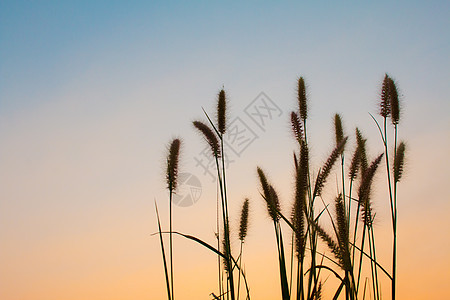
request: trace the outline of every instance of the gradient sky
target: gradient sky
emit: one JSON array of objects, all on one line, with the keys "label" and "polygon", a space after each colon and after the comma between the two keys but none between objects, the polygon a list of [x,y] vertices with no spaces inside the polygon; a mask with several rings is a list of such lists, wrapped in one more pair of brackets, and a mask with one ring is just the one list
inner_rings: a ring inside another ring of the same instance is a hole
[{"label": "gradient sky", "polygon": [[[254,299],[273,299],[280,294],[278,288],[267,290],[267,286],[277,282],[274,233],[258,193],[255,166],[262,165],[277,186],[287,209],[292,195],[292,152],[295,146],[289,132],[288,112],[295,108],[295,88],[297,76],[304,76],[308,87],[310,106],[309,132],[313,162],[318,166],[326,157],[332,142],[332,115],[341,112],[348,135],[357,124],[369,139],[368,143],[372,157],[383,150],[377,130],[368,113],[376,113],[380,84],[386,72],[397,80],[402,102],[400,136],[408,145],[406,173],[399,192],[399,299],[449,299],[450,257],[449,179],[450,127],[450,5],[448,1],[405,1],[347,2],[318,1],[314,3],[246,1],[219,2],[99,1],[0,1],[0,299],[43,299],[165,299],[163,271],[158,239],[149,235],[157,230],[153,201],[158,201],[165,226],[167,219],[167,197],[164,180],[164,165],[167,145],[172,137],[183,137],[181,170],[198,176],[203,190],[201,198],[193,206],[175,209],[175,229],[214,242],[216,184],[195,165],[195,159],[205,146],[189,124],[197,118],[203,118],[201,107],[213,113],[216,94],[224,85],[230,100],[230,117],[239,116],[246,122],[244,110],[262,91],[275,102],[282,113],[267,124],[264,131],[253,127],[258,137],[229,167],[230,208],[237,222],[239,207],[244,196],[251,197],[251,226],[246,248],[247,269]],[[206,299],[216,289],[215,256],[188,241],[176,239],[176,291],[181,299]],[[383,175],[380,171],[376,190],[377,240],[389,249],[389,216]],[[379,251],[381,263],[390,266],[389,250]],[[334,198],[331,190],[326,199]]]}]

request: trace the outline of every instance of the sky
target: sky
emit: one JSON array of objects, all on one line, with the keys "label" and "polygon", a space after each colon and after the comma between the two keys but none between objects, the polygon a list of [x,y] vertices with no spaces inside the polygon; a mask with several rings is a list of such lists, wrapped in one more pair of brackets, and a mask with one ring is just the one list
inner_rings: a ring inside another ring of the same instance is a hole
[{"label": "sky", "polygon": [[[250,198],[250,226],[244,257],[254,299],[273,299],[280,296],[278,287],[266,289],[277,282],[275,236],[258,190],[256,166],[262,166],[279,190],[284,209],[288,209],[292,196],[292,152],[296,147],[289,128],[289,113],[296,108],[296,80],[303,75],[307,85],[309,104],[308,130],[312,163],[317,169],[331,151],[333,140],[332,117],[336,112],[341,114],[352,146],[354,129],[357,125],[367,137],[371,158],[384,150],[378,132],[369,114],[377,114],[380,89],[385,72],[398,83],[402,111],[398,136],[408,144],[405,176],[399,187],[398,299],[450,298],[447,280],[450,276],[450,233],[448,176],[450,144],[450,58],[450,4],[446,1],[347,1],[343,2],[319,1],[313,3],[264,1],[228,2],[191,1],[0,1],[0,190],[0,299],[165,299],[164,275],[158,238],[152,235],[156,230],[155,200],[160,210],[163,226],[168,224],[168,196],[165,186],[165,164],[167,145],[173,137],[183,139],[180,171],[194,176],[202,194],[191,205],[174,207],[174,228],[214,243],[216,183],[199,162],[206,163],[203,153],[206,145],[190,124],[197,119],[205,120],[202,107],[213,117],[217,93],[224,86],[229,100],[229,120],[248,128],[252,134],[249,144],[237,146],[230,141],[228,179],[232,223],[238,223],[239,208],[245,196]],[[209,294],[216,290],[216,257],[192,242],[177,238],[175,242],[176,292],[181,299],[210,299]],[[377,211],[376,233],[380,246],[380,262],[390,267],[390,225],[384,173],[377,174],[374,200]],[[256,103],[263,100],[274,105],[273,114],[262,124],[250,114]],[[335,183],[331,180],[324,201],[333,201]],[[386,295],[390,286],[383,282]]]}]

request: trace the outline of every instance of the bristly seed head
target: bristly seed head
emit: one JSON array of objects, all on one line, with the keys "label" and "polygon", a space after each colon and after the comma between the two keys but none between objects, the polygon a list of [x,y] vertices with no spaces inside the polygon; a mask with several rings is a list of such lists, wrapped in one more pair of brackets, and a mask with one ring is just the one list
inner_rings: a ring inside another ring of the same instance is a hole
[{"label": "bristly seed head", "polygon": [[332,152],[325,163],[317,177],[315,185],[313,194],[313,198],[316,196],[320,196],[324,185],[328,176],[330,173],[333,166],[336,161],[338,156],[343,150],[347,141],[348,137],[345,137],[336,147]]},{"label": "bristly seed head", "polygon": [[385,75],[382,86],[380,98],[381,98],[380,105],[380,115],[385,118],[387,118],[390,113],[390,93],[389,82],[390,78],[386,73]]},{"label": "bristly seed head", "polygon": [[349,234],[347,221],[344,203],[342,198],[342,194],[339,194],[335,201],[337,232],[338,242],[343,260],[344,266],[346,270],[351,270],[350,254],[349,247]]},{"label": "bristly seed head", "polygon": [[167,159],[167,169],[166,176],[167,184],[169,191],[173,191],[176,190],[178,181],[178,171],[179,155],[181,142],[180,139],[174,139],[171,143],[169,147],[169,151]]},{"label": "bristly seed head", "polygon": [[217,122],[218,130],[222,135],[225,133],[226,129],[226,110],[227,104],[225,91],[223,89],[219,92],[218,96],[217,107]]},{"label": "bristly seed head", "polygon": [[297,88],[299,110],[300,116],[303,121],[305,121],[307,118],[307,103],[306,92],[305,83],[303,77],[300,77],[298,80],[298,90]]},{"label": "bristly seed head", "polygon": [[384,154],[382,153],[374,160],[364,173],[362,177],[358,193],[358,199],[361,205],[362,215],[362,220],[366,226],[371,226],[373,221],[373,216],[371,207],[370,194],[372,184],[375,173],[382,158]]},{"label": "bristly seed head", "polygon": [[[344,136],[342,122],[341,116],[339,114],[335,114],[334,120],[335,136],[336,141],[336,145],[339,145],[344,138]],[[344,150],[343,148],[341,154],[342,154]]]},{"label": "bristly seed head", "polygon": [[299,141],[303,139],[303,134],[302,125],[299,118],[298,114],[296,112],[292,111],[291,114],[291,122],[292,128],[295,138]]},{"label": "bristly seed head", "polygon": [[389,78],[388,81],[389,96],[390,112],[391,120],[393,125],[397,125],[399,121],[400,115],[400,109],[398,93],[397,88],[395,82],[392,78]]},{"label": "bristly seed head", "polygon": [[249,206],[249,199],[247,198],[245,198],[242,208],[241,213],[240,223],[239,232],[239,238],[243,243],[247,233],[248,226]]},{"label": "bristly seed head", "polygon": [[278,211],[280,211],[280,205],[279,201],[278,196],[274,188],[268,181],[266,176],[263,171],[260,167],[257,167],[257,171],[260,181],[261,187],[263,191],[262,196],[266,202],[269,215],[272,219],[274,222],[278,222],[280,217],[279,218]]},{"label": "bristly seed head", "polygon": [[358,128],[356,128],[356,132],[357,146],[359,149],[358,151],[360,152],[360,160],[361,174],[364,174],[368,167],[368,161],[366,151],[366,141],[367,141],[362,135],[362,134]]},{"label": "bristly seed head", "polygon": [[402,142],[397,146],[396,153],[394,159],[393,171],[394,175],[394,182],[399,182],[401,178],[403,173],[404,163],[405,150],[406,146],[404,142]]},{"label": "bristly seed head", "polygon": [[[300,261],[304,258],[305,242],[305,238],[304,234],[305,228],[306,201],[307,183],[307,154],[304,154],[305,150],[303,146],[300,151],[302,152],[300,155],[301,159],[296,168],[296,177],[295,198],[294,205],[292,209],[292,222],[294,226],[295,230],[295,245],[297,257]],[[304,141],[301,141],[301,145],[305,144]]]},{"label": "bristly seed head", "polygon": [[210,146],[212,151],[213,156],[218,157],[220,157],[220,149],[218,140],[216,136],[212,130],[204,123],[200,121],[194,121],[193,123],[194,127],[198,129],[203,135],[206,140]]},{"label": "bristly seed head", "polygon": [[360,151],[360,149],[357,144],[353,155],[352,158],[350,167],[349,172],[349,176],[352,181],[356,179],[358,172],[359,166],[361,161],[360,156],[361,156]]}]

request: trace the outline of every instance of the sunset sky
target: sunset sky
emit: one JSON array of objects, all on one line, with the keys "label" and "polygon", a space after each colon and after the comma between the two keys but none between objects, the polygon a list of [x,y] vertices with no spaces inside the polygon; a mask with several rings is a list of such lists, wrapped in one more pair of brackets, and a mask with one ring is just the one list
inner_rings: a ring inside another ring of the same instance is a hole
[{"label": "sunset sky", "polygon": [[[296,146],[290,132],[289,113],[296,108],[296,79],[303,75],[307,85],[310,112],[308,130],[313,165],[317,170],[333,147],[332,117],[336,111],[343,116],[345,133],[350,135],[349,157],[354,144],[354,129],[357,125],[366,135],[371,158],[384,151],[378,131],[369,114],[377,114],[381,82],[386,72],[396,80],[401,96],[402,112],[398,136],[408,144],[404,179],[399,185],[398,299],[450,299],[450,192],[449,188],[450,148],[450,1],[321,1],[309,2],[230,1],[226,3],[197,1],[0,1],[0,300],[166,299],[163,267],[158,237],[150,235],[157,231],[155,200],[158,204],[164,228],[168,223],[168,195],[165,189],[165,163],[167,146],[172,137],[183,139],[180,170],[198,178],[202,193],[197,202],[187,207],[174,206],[175,229],[214,243],[216,183],[198,164],[206,145],[190,124],[195,119],[204,119],[202,107],[213,116],[217,92],[224,86],[230,101],[229,119],[249,128],[255,134],[246,148],[229,149],[228,183],[232,227],[237,228],[239,209],[245,196],[250,198],[250,228],[243,255],[253,299],[280,299],[274,231],[258,191],[256,166],[262,166],[279,190],[283,209],[289,209],[293,193],[292,152]],[[175,238],[175,290],[178,299],[211,299],[209,294],[216,291],[216,256],[192,242]],[[377,176],[374,192],[375,221],[380,263],[390,268],[391,235],[384,163]],[[275,113],[261,126],[247,113],[261,97],[276,105]],[[331,202],[335,196],[336,176],[333,172],[323,200]],[[336,287],[330,278],[327,300]],[[389,284],[383,281],[383,295],[389,295]]]}]

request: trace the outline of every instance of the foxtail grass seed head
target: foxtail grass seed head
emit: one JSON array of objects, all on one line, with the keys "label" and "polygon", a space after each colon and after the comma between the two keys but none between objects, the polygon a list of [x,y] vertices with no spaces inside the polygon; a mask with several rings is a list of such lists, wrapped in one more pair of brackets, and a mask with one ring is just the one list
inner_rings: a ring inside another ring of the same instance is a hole
[{"label": "foxtail grass seed head", "polygon": [[302,180],[305,187],[307,188],[308,180],[309,160],[309,152],[307,144],[305,141],[302,141],[300,145],[300,151],[299,168],[301,168],[302,176]]},{"label": "foxtail grass seed head", "polygon": [[262,196],[266,202],[269,215],[275,223],[276,222],[280,219],[279,218],[277,211],[280,208],[278,196],[275,190],[272,185],[270,185],[265,174],[261,168],[257,166],[257,171],[259,178],[262,190],[263,190]]},{"label": "foxtail grass seed head", "polygon": [[320,237],[327,245],[336,258],[339,260],[341,269],[344,269],[344,264],[343,259],[339,246],[327,232],[314,221],[308,219],[310,224],[315,230]]},{"label": "foxtail grass seed head", "polygon": [[353,155],[352,158],[349,171],[349,176],[350,180],[355,180],[357,176],[359,167],[361,161],[360,156],[360,149],[357,144]]},{"label": "foxtail grass seed head", "polygon": [[373,216],[371,207],[370,194],[372,184],[374,176],[384,154],[382,153],[374,160],[365,172],[362,177],[359,189],[358,194],[359,201],[361,205],[362,215],[362,219],[365,225],[371,226],[373,220]]},{"label": "foxtail grass seed head", "polygon": [[395,82],[392,78],[389,78],[388,83],[389,95],[390,107],[391,111],[390,112],[391,120],[393,125],[397,125],[399,123],[400,115],[400,109],[398,93],[397,88]]},{"label": "foxtail grass seed head", "polygon": [[292,211],[292,222],[294,226],[295,230],[295,244],[296,252],[297,256],[300,260],[303,259],[305,247],[305,234],[304,236],[305,228],[306,204],[306,196],[308,180],[307,178],[308,174],[308,170],[307,166],[308,160],[308,155],[305,142],[301,140],[300,160],[296,169],[296,173],[295,196],[294,205]]},{"label": "foxtail grass seed head", "polygon": [[220,157],[220,149],[218,140],[216,136],[209,126],[204,123],[200,121],[194,121],[193,123],[194,127],[200,131],[201,132],[211,148],[213,156],[218,157]]},{"label": "foxtail grass seed head", "polygon": [[300,119],[297,113],[293,111],[292,113],[291,111],[291,122],[292,128],[294,135],[298,142],[299,141],[303,139],[303,134],[302,125],[300,121]]},{"label": "foxtail grass seed head", "polygon": [[[223,254],[228,258],[230,256],[228,252],[227,242],[224,234],[223,236],[222,243]],[[227,263],[227,259],[223,258],[224,271],[225,270],[228,274],[229,272],[229,264]]]},{"label": "foxtail grass seed head", "polygon": [[366,140],[362,135],[362,134],[358,128],[356,128],[356,132],[357,146],[359,148],[360,156],[360,161],[361,173],[364,174],[368,167],[368,161],[366,151]]},{"label": "foxtail grass seed head", "polygon": [[225,133],[226,129],[226,106],[227,108],[226,94],[224,90],[223,89],[219,92],[218,96],[217,107],[217,122],[218,130],[222,135]]},{"label": "foxtail grass seed head", "polygon": [[270,187],[270,201],[268,206],[268,210],[269,214],[274,222],[278,222],[278,221],[280,218],[278,214],[278,213],[280,210],[280,204],[279,200],[278,195],[275,189],[271,184]]},{"label": "foxtail grass seed head", "polygon": [[343,150],[345,146],[347,140],[346,136],[336,147],[332,152],[325,163],[317,177],[314,190],[313,197],[322,195],[321,194],[322,190],[327,178],[330,173],[333,166],[336,161],[338,156]]},{"label": "foxtail grass seed head", "polygon": [[239,231],[239,240],[243,242],[247,234],[248,225],[249,207],[249,200],[247,197],[244,201],[241,212],[240,224]]},{"label": "foxtail grass seed head", "polygon": [[390,101],[389,97],[390,93],[389,88],[389,82],[390,78],[386,73],[382,84],[380,99],[380,115],[385,118],[389,117],[390,111]]},{"label": "foxtail grass seed head", "polygon": [[406,146],[404,142],[401,142],[397,147],[396,154],[394,158],[393,172],[394,174],[394,182],[399,182],[401,178],[403,173],[404,163],[405,150]]},{"label": "foxtail grass seed head", "polygon": [[174,139],[171,143],[169,147],[169,151],[167,159],[167,169],[166,176],[167,184],[169,191],[173,191],[176,190],[178,181],[178,171],[179,155],[181,142],[180,139]]},{"label": "foxtail grass seed head", "polygon": [[304,121],[307,119],[307,101],[305,83],[303,77],[300,77],[298,80],[298,88],[297,86],[298,99],[299,111],[301,119]]},{"label": "foxtail grass seed head", "polygon": [[349,237],[348,224],[344,204],[341,193],[335,200],[335,207],[336,213],[338,241],[345,269],[347,270],[351,270],[350,256],[349,245]]},{"label": "foxtail grass seed head", "polygon": [[295,245],[297,257],[300,259],[303,257],[304,251],[304,241],[305,237],[304,235],[305,227],[305,223],[304,214],[306,211],[306,194],[307,188],[306,183],[303,177],[304,169],[300,167],[301,168],[297,168],[296,177],[296,181],[295,196],[294,205],[292,211],[292,222],[294,226],[295,230]]},{"label": "foxtail grass seed head", "polygon": [[336,145],[339,145],[344,138],[344,136],[342,122],[341,116],[339,114],[335,114],[334,119],[335,137],[336,141]]}]

